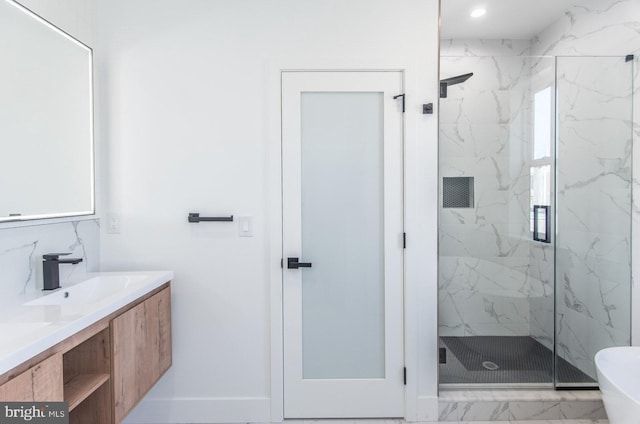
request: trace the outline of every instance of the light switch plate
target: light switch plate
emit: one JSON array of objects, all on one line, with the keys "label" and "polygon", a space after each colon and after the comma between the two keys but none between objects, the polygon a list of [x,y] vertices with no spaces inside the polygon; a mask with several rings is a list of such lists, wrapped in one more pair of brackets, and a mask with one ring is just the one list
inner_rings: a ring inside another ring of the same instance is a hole
[{"label": "light switch plate", "polygon": [[253,237],[253,220],[251,216],[239,216],[238,219],[238,229],[240,237]]}]

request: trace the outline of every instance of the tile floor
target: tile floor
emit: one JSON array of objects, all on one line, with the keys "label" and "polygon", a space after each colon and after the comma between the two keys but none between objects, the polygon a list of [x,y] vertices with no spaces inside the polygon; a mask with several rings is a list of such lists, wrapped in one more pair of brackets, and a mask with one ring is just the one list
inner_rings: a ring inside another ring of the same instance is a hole
[{"label": "tile floor", "polygon": [[[419,422],[414,424],[609,424],[608,420],[604,419],[596,420],[590,420],[579,419],[575,420],[525,420],[503,421],[458,421],[436,422]],[[350,420],[339,419],[335,420],[285,420],[283,424],[409,424],[405,421],[400,419],[372,419]]]},{"label": "tile floor", "polygon": [[[529,420],[523,421],[471,421],[449,422],[441,422],[427,423],[430,424],[608,424],[608,420],[537,420],[533,421]],[[421,424],[427,424],[426,422]]]},{"label": "tile floor", "polygon": [[[440,384],[468,384],[539,383],[553,384],[553,355],[551,351],[530,336],[467,336],[465,337],[440,337],[440,347],[447,349],[446,363],[439,365]],[[597,382],[562,358],[558,358],[558,378],[560,383],[584,384],[589,383],[597,387]],[[488,361],[497,365],[497,369],[488,369],[482,365]]]}]

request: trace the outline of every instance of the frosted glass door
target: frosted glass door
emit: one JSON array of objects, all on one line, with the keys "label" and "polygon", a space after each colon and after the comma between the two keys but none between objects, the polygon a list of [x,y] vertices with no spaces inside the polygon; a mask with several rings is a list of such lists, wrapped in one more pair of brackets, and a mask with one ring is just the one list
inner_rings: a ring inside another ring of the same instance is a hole
[{"label": "frosted glass door", "polygon": [[383,128],[382,93],[320,93],[306,92],[301,97],[302,193],[302,257],[313,258],[313,267],[302,272],[303,378],[384,378],[384,328],[383,141]]},{"label": "frosted glass door", "polygon": [[[285,73],[283,80],[283,215],[285,319],[285,418],[328,418],[402,415],[402,164],[402,113],[393,96],[401,92],[401,73],[302,73]],[[290,258],[295,258],[302,266],[289,268]]]}]

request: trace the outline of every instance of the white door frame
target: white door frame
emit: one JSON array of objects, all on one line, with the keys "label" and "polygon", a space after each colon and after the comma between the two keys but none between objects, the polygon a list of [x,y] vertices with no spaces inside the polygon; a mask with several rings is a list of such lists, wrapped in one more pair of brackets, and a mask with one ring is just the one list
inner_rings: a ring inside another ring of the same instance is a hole
[{"label": "white door frame", "polygon": [[[409,421],[416,421],[418,417],[418,380],[424,366],[418,364],[430,358],[418,358],[419,333],[418,316],[418,306],[421,290],[419,248],[412,253],[411,240],[412,228],[417,226],[420,218],[410,208],[416,201],[417,164],[415,159],[419,148],[416,137],[420,104],[417,95],[415,76],[417,67],[409,60],[401,58],[376,58],[372,59],[354,58],[319,58],[307,59],[294,58],[277,60],[267,65],[268,87],[266,98],[268,144],[266,148],[267,161],[266,178],[267,215],[268,253],[268,267],[270,279],[270,376],[271,422],[282,422],[284,413],[283,348],[283,270],[280,265],[282,257],[282,181],[281,168],[282,164],[281,149],[281,74],[285,71],[399,71],[403,73],[407,110],[404,119],[405,152],[404,157],[405,202],[404,206],[405,226],[409,241],[405,252],[404,309],[404,357],[408,376],[405,388],[405,409],[404,418]],[[432,355],[435,367],[437,345]]]},{"label": "white door frame", "polygon": [[[283,72],[283,122],[283,195],[284,257],[314,254],[301,251],[303,240],[302,204],[303,162],[301,155],[305,139],[301,136],[303,104],[300,94],[304,92],[344,93],[359,92],[376,96],[367,101],[384,110],[383,117],[369,116],[369,123],[376,129],[375,118],[384,120],[376,135],[381,136],[382,164],[378,164],[382,186],[375,190],[381,197],[383,211],[377,224],[382,226],[381,252],[384,266],[380,270],[383,281],[383,306],[382,326],[384,347],[382,375],[375,377],[334,377],[306,379],[303,375],[303,315],[302,288],[304,271],[287,270],[284,274],[284,332],[285,418],[302,418],[393,417],[404,416],[404,389],[402,381],[404,358],[403,280],[404,252],[402,245],[402,234],[404,230],[403,143],[403,125],[402,100],[393,97],[404,91],[402,72],[368,72]],[[330,214],[341,208],[337,204],[325,211]],[[336,172],[340,172],[340,164],[336,163]],[[316,251],[317,255],[324,256],[323,251]],[[367,141],[375,143],[375,136]],[[308,259],[322,261],[322,257]],[[314,273],[323,273],[322,267]],[[341,123],[335,123],[342,129]]]}]

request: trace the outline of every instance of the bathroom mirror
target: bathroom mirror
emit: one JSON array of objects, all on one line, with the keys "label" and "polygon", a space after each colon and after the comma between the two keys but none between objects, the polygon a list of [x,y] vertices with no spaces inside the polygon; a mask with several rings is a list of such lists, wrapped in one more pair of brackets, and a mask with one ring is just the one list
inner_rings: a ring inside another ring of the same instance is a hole
[{"label": "bathroom mirror", "polygon": [[7,222],[94,214],[93,112],[92,107],[92,52],[90,48],[20,5],[10,0],[0,0],[0,84],[0,223]]}]

